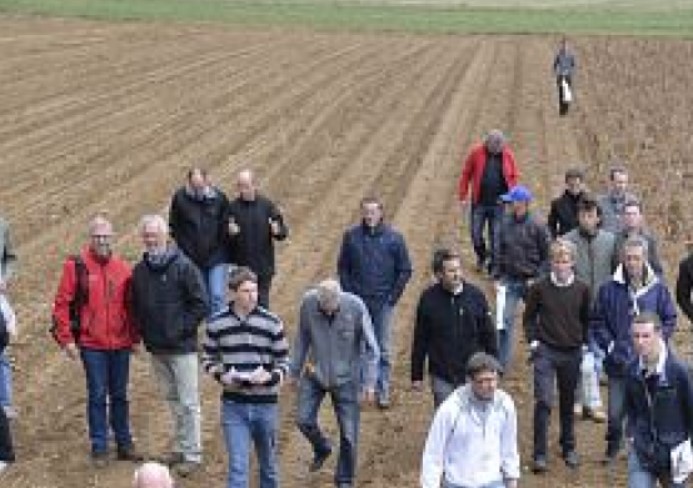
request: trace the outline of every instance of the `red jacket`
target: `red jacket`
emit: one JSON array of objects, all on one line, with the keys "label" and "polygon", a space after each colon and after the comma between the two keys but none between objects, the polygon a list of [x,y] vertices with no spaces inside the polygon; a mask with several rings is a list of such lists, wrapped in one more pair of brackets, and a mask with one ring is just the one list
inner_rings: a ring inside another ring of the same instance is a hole
[{"label": "red jacket", "polygon": [[[81,253],[88,272],[88,300],[81,310],[81,329],[79,345],[89,348],[105,350],[113,350],[130,348],[140,340],[139,334],[131,318],[128,305],[131,281],[131,268],[129,264],[117,256],[112,256],[107,262],[101,262],[89,248],[84,248]],[[62,275],[54,302],[53,311],[54,320],[56,325],[55,336],[58,342],[63,346],[74,341],[69,324],[69,304],[76,292],[77,277],[74,259],[68,259],[64,262]]]},{"label": "red jacket", "polygon": [[[473,148],[466,160],[459,182],[459,200],[463,201],[467,199],[467,194],[470,180],[472,184],[472,203],[478,203],[480,196],[480,191],[481,181],[485,168],[487,157],[486,149],[484,143],[480,143]],[[506,145],[503,149],[502,154],[502,170],[507,185],[509,189],[517,185],[519,175],[513,153]]]}]

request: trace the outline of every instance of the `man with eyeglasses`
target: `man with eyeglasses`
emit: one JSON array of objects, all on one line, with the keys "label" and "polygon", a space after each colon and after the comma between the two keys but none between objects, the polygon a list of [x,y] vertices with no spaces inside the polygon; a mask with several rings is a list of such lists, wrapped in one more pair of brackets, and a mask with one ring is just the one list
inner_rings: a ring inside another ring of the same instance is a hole
[{"label": "man with eyeglasses", "polygon": [[[89,224],[90,244],[82,249],[78,256],[71,256],[65,261],[53,308],[54,336],[70,360],[81,358],[86,374],[88,398],[87,412],[92,462],[96,468],[106,467],[109,460],[109,420],[116,442],[118,460],[140,461],[141,457],[135,450],[130,430],[127,391],[131,353],[141,339],[128,312],[127,299],[129,295],[131,280],[131,269],[128,263],[114,253],[112,247],[114,233],[112,223],[103,215],[96,215]],[[79,308],[75,311],[75,298],[83,294]],[[77,331],[72,325],[76,313],[80,326]]]}]

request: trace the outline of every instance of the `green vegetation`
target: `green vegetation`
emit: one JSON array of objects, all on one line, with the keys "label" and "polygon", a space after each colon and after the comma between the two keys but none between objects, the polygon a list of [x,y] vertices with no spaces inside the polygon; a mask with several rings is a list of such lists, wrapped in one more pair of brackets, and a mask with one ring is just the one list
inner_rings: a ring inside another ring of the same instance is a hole
[{"label": "green vegetation", "polygon": [[693,0],[668,0],[664,2],[654,2],[650,0],[554,0],[550,2],[546,0],[469,0],[463,3],[453,0],[433,0],[426,2],[411,0],[309,0],[249,1],[227,0],[0,0],[0,12],[81,17],[110,20],[120,20],[217,22],[248,26],[293,26],[326,29],[415,32],[420,33],[549,33],[689,36],[693,35]]}]

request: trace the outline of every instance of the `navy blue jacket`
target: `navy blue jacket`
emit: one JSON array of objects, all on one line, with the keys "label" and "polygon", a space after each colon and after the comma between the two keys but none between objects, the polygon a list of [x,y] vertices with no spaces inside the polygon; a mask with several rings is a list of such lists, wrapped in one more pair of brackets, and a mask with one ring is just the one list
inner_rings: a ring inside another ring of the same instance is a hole
[{"label": "navy blue jacket", "polygon": [[612,279],[600,287],[590,318],[590,334],[600,348],[608,353],[603,363],[606,373],[611,376],[623,376],[628,364],[635,359],[631,335],[632,319],[640,313],[646,311],[657,314],[661,320],[663,335],[666,341],[673,333],[676,326],[676,308],[667,287],[662,283],[649,266],[647,267],[645,285],[634,293],[625,279],[622,266],[618,267]]},{"label": "navy blue jacket", "polygon": [[693,433],[693,386],[686,366],[667,351],[663,372],[652,379],[656,382],[650,390],[649,400],[647,381],[641,369],[640,361],[636,359],[629,365],[626,378],[626,394],[627,436],[631,438],[639,458],[647,466],[654,444],[667,455],[672,448],[684,441]]},{"label": "navy blue jacket", "polygon": [[386,224],[381,223],[372,229],[363,224],[351,228],[344,235],[338,262],[338,273],[341,285],[344,290],[355,294],[368,303],[386,304],[393,305],[398,301],[412,273],[412,267],[403,236]]}]

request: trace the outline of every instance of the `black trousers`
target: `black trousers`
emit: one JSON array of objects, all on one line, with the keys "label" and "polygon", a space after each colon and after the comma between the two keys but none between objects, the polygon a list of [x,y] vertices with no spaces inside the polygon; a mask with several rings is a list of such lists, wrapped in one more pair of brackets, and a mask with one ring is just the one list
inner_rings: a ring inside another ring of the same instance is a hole
[{"label": "black trousers", "polygon": [[269,309],[269,300],[271,284],[273,276],[269,275],[270,276],[258,276],[258,304],[264,308]]},{"label": "black trousers", "polygon": [[15,459],[10,428],[9,422],[3,408],[0,408],[0,461],[9,462],[13,462]]},{"label": "black trousers", "polygon": [[566,351],[557,349],[541,343],[534,355],[534,396],[535,400],[534,417],[534,457],[547,456],[548,446],[548,430],[554,393],[554,385],[557,381],[559,400],[560,433],[559,442],[564,454],[575,449],[574,418],[573,406],[575,399],[575,391],[579,378],[582,353],[580,347]]}]

